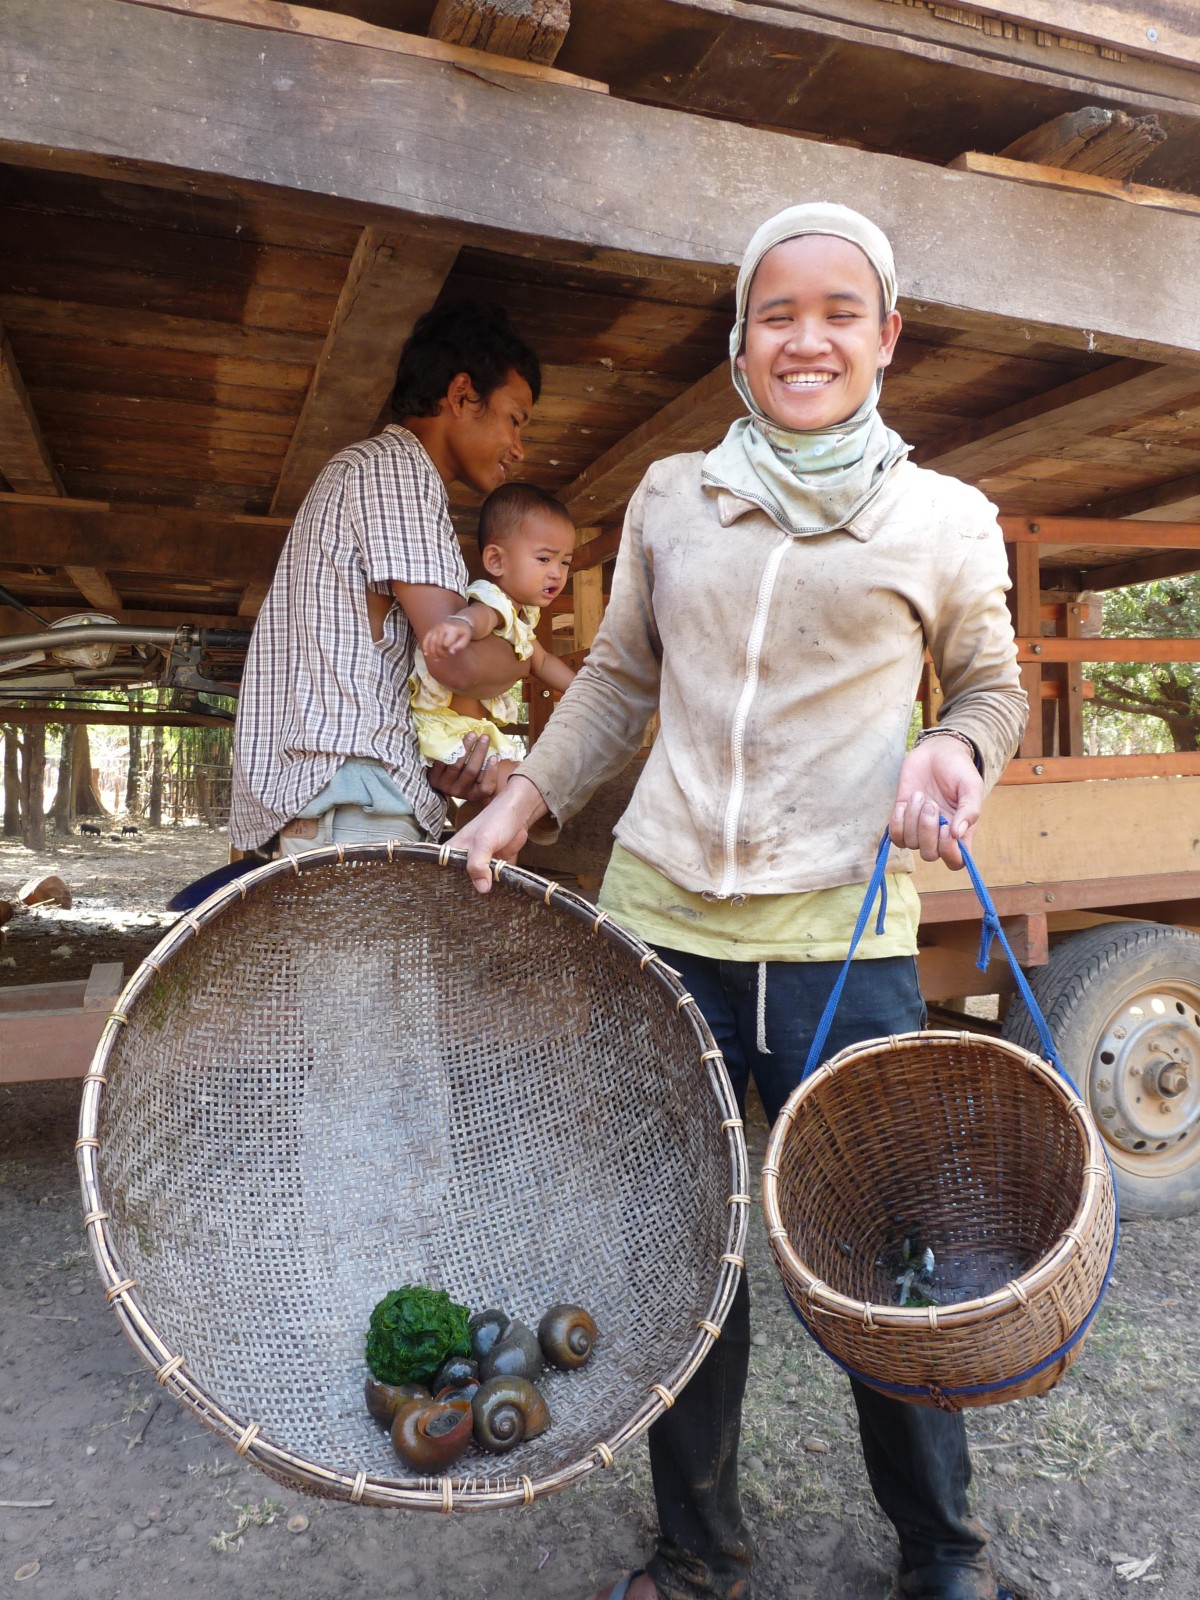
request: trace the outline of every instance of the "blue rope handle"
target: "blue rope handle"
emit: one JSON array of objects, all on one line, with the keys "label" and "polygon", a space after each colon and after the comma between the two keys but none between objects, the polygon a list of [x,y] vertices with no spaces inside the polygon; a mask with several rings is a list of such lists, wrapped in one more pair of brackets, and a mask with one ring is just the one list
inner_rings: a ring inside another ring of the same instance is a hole
[{"label": "blue rope handle", "polygon": [[[1038,1032],[1044,1057],[1078,1095],[1078,1089],[1063,1067],[1053,1044],[1048,1026],[1006,938],[992,900],[966,845],[959,845],[967,871],[981,905],[983,916],[979,955],[976,964],[981,971],[987,971],[993,941],[998,939],[1011,967],[1018,989]],[[831,992],[817,1027],[801,1078],[802,1083],[819,1064],[850,970],[850,966],[877,897],[881,899],[875,933],[882,934],[886,903],[886,873],[890,842],[889,829],[885,828],[878,849],[874,867],[851,939],[847,956]]]}]

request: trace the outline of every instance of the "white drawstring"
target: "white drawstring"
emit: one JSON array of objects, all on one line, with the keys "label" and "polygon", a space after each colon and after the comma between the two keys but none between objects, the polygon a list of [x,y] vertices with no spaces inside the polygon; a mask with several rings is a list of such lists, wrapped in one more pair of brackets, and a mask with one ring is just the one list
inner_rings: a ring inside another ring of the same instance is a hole
[{"label": "white drawstring", "polygon": [[758,963],[757,974],[757,1025],[756,1046],[758,1053],[764,1055],[771,1054],[766,1041],[766,984],[767,962]]}]

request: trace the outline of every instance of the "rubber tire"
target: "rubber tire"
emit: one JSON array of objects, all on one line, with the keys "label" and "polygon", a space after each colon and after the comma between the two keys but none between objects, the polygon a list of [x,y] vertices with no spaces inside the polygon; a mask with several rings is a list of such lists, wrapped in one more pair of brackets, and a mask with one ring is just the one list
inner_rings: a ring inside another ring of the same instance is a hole
[{"label": "rubber tire", "polygon": [[[1063,940],[1053,948],[1048,963],[1027,973],[1032,992],[1044,1015],[1061,1062],[1087,1099],[1089,1066],[1101,1032],[1116,1008],[1139,991],[1179,980],[1200,988],[1200,934],[1158,923],[1114,923],[1088,929]],[[1137,1156],[1110,1146],[1122,1216],[1183,1217],[1200,1209],[1200,1139],[1190,1162],[1176,1172],[1154,1175],[1136,1171]],[[1023,999],[1014,995],[1003,1028],[1003,1037],[1039,1055],[1043,1053],[1040,1038]]]}]

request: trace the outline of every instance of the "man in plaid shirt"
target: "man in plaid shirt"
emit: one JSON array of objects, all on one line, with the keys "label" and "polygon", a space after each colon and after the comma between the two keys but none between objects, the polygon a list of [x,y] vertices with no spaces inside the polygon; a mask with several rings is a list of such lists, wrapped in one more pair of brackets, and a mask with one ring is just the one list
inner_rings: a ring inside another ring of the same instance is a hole
[{"label": "man in plaid shirt", "polygon": [[[446,486],[457,480],[486,495],[522,460],[521,434],[540,391],[540,365],[499,308],[474,305],[435,309],[419,319],[401,354],[391,406],[395,421],[379,435],[340,451],[322,470],[298,512],[253,632],[240,694],[235,736],[230,834],[241,850],[264,849],[278,833],[282,852],[293,854],[328,843],[439,836],[445,818],[447,793],[482,798],[489,792],[485,739],[460,768],[424,768],[413,733],[407,687],[416,642],[433,626],[462,607],[468,576],[449,514]],[[481,699],[504,691],[527,671],[508,644],[495,636],[476,641],[439,667],[439,676],[455,691]]]}]

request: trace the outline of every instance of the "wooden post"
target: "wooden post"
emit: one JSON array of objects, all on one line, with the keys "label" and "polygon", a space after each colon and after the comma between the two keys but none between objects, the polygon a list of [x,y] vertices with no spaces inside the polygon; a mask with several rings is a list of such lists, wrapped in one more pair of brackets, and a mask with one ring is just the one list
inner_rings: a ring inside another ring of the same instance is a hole
[{"label": "wooden post", "polygon": [[26,848],[39,852],[45,849],[46,842],[43,791],[45,760],[45,726],[27,726],[23,736],[22,789],[23,808],[22,827],[22,841]]},{"label": "wooden post", "polygon": [[588,569],[575,572],[571,579],[574,616],[574,649],[578,651],[589,649],[603,620],[604,605],[603,594],[603,566],[599,564]]},{"label": "wooden post", "polygon": [[[1038,639],[1041,629],[1040,606],[1040,566],[1038,545],[1031,541],[1017,541],[1008,547],[1013,586],[1007,599],[1013,615],[1015,632],[1018,639]],[[1029,700],[1029,720],[1018,753],[1022,758],[1037,757],[1043,755],[1043,734],[1041,704],[1041,666],[1036,662],[1022,665],[1020,669],[1021,681]]]}]

